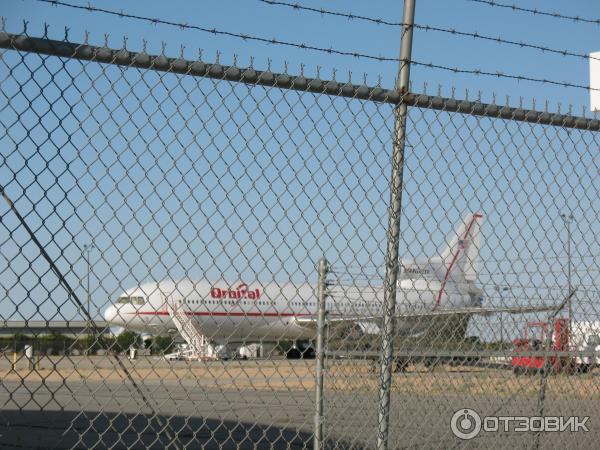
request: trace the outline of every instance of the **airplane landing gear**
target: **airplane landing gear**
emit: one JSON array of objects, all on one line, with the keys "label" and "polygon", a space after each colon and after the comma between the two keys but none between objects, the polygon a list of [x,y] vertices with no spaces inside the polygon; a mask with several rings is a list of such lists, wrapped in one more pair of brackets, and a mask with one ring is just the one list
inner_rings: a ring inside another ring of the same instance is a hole
[{"label": "airplane landing gear", "polygon": [[294,341],[292,346],[286,353],[286,359],[315,359],[315,350],[308,341]]}]

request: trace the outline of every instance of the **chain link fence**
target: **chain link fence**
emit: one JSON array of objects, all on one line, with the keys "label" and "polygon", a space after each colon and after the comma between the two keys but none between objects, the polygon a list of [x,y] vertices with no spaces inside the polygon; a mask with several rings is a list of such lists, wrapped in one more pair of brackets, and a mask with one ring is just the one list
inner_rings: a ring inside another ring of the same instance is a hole
[{"label": "chain link fence", "polygon": [[[600,328],[597,305],[599,236],[598,120],[422,95],[339,82],[52,40],[0,33],[1,148],[0,273],[4,330],[18,323],[21,330],[1,337],[0,389],[2,445],[18,448],[312,448],[315,432],[323,448],[373,448],[381,432],[379,390],[391,393],[389,447],[446,448],[452,446],[585,447],[596,441]],[[381,362],[391,162],[397,104],[408,104],[400,226],[400,262],[397,293],[391,385],[382,387]],[[552,432],[551,426],[515,418],[562,416],[565,427],[584,425],[590,432]],[[530,433],[514,430],[527,421]]]}]

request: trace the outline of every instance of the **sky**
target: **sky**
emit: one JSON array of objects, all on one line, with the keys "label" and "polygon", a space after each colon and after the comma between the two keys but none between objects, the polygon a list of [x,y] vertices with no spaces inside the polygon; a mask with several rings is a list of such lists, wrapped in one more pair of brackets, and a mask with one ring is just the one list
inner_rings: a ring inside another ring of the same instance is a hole
[{"label": "sky", "polygon": [[[339,80],[347,80],[349,70],[354,80],[361,81],[366,72],[368,84],[375,85],[380,77],[382,86],[392,87],[397,73],[397,63],[364,60],[265,44],[174,27],[50,5],[32,0],[4,0],[0,9],[9,31],[16,32],[22,29],[22,21],[26,19],[31,34],[40,33],[43,22],[49,23],[51,37],[62,38],[67,26],[72,40],[81,41],[86,30],[90,33],[90,43],[102,44],[107,33],[110,47],[121,47],[125,37],[129,49],[141,49],[144,39],[150,52],[159,53],[164,41],[167,54],[178,55],[183,44],[187,58],[196,58],[200,48],[206,61],[214,61],[219,51],[222,63],[232,63],[234,55],[238,55],[239,65],[249,64],[252,57],[256,68],[265,68],[270,58],[274,69],[282,71],[287,60],[290,73],[298,73],[303,63],[308,74],[314,74],[320,65],[322,78],[330,78],[334,69]],[[399,57],[400,28],[299,11],[282,6],[272,6],[258,0],[225,0],[217,2],[155,1],[135,2],[105,1],[90,4],[106,9],[219,30],[380,56]],[[583,54],[599,50],[600,25],[533,15],[465,0],[421,0],[416,2],[415,24],[452,29]],[[413,59],[418,62],[542,78],[580,85],[589,85],[588,60],[442,33],[417,29],[414,34]],[[508,94],[511,104],[518,105],[521,96],[525,105],[549,103],[551,110],[573,106],[574,113],[581,114],[583,106],[589,109],[589,94],[586,90],[528,82],[454,74],[450,72],[422,67],[412,67],[413,91],[422,91],[425,82],[430,93],[437,94],[440,85],[444,96],[450,96],[454,87],[456,97],[463,98],[467,89],[471,98],[476,98],[481,90],[482,100],[492,102],[494,92],[498,101],[504,103]],[[403,3],[399,1],[364,2],[360,1],[324,2],[306,0],[302,5],[401,22]],[[592,0],[573,2],[553,2],[533,1],[519,2],[519,6],[592,19],[600,19],[600,6]],[[88,2],[73,0],[69,3],[86,6]]]},{"label": "sky", "polygon": [[[315,282],[315,262],[325,253],[346,282],[362,277],[382,278],[393,112],[390,105],[303,94],[70,61],[4,52],[0,70],[4,95],[0,118],[4,130],[1,173],[6,189],[83,300],[86,296],[87,265],[82,252],[84,244],[95,242],[90,255],[91,300],[95,317],[126,288],[151,279],[194,277],[237,279],[263,278]],[[560,299],[566,285],[566,227],[559,214],[574,211],[572,255],[576,282],[589,290],[581,295],[580,315],[590,314],[596,294],[600,202],[597,157],[598,137],[590,133],[415,109],[409,114],[401,254],[410,260],[434,256],[452,236],[452,231],[467,213],[480,210],[486,215],[480,282],[490,302],[529,302]],[[214,61],[258,68],[298,73],[330,79],[360,81],[392,88],[398,63],[370,61],[259,43],[24,0],[2,2],[6,31],[20,33],[26,19],[28,35],[41,36],[46,21],[50,38],[63,39],[66,25],[70,41],[81,42],[87,30],[91,44],[111,46],[141,50],[145,39],[148,53],[161,53],[177,57],[183,44],[185,57]],[[398,57],[399,29],[298,11],[253,0],[211,2],[113,2],[91,3],[104,8],[221,30],[370,54]],[[584,54],[596,50],[600,26],[514,12],[464,0],[416,2],[416,24],[452,28]],[[419,62],[589,84],[588,60],[416,29],[412,59]],[[7,293],[2,311],[3,319],[79,317],[6,206],[2,205],[2,284]],[[589,101],[589,91],[537,83],[469,76],[414,65],[411,72],[413,91],[446,95],[502,103],[532,105],[580,113]],[[401,21],[402,2],[309,2],[305,5]],[[592,1],[564,4],[560,13],[600,18],[600,8]],[[520,6],[548,9],[546,2],[520,2]],[[511,291],[500,298],[495,286],[510,286]]]}]

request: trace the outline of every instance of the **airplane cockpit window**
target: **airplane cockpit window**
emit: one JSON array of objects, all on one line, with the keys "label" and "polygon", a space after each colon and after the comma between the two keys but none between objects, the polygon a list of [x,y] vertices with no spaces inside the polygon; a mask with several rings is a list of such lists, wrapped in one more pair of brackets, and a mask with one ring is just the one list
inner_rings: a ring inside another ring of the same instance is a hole
[{"label": "airplane cockpit window", "polygon": [[144,297],[136,296],[123,296],[125,297],[120,297],[117,303],[120,304],[126,304],[143,305],[145,301],[144,302]]}]

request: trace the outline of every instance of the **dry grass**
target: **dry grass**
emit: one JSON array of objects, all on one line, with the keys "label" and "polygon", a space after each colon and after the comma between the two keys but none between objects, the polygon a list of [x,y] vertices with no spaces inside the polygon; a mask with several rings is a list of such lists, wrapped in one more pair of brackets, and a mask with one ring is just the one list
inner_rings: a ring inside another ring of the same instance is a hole
[{"label": "dry grass", "polygon": [[[201,387],[226,390],[250,389],[262,391],[305,391],[314,389],[314,361],[272,361],[167,363],[163,360],[147,359],[126,363],[132,375],[137,379],[149,382],[188,380]],[[432,372],[419,365],[414,365],[407,372],[395,374],[392,388],[394,393],[402,394],[444,396],[462,395],[506,397],[511,395],[536,396],[539,388],[539,376],[514,376],[511,371],[502,369],[488,369],[480,367],[440,367]],[[23,366],[14,371],[4,364],[0,368],[0,379],[7,381],[79,382],[84,379],[92,381],[125,381],[126,375],[102,358],[102,364],[95,364],[86,359],[87,364],[76,364],[69,360],[51,364],[42,361],[38,369],[32,371]],[[329,361],[325,381],[326,389],[343,392],[375,392],[378,388],[378,377],[371,364],[360,361]],[[600,385],[595,374],[569,376],[565,375],[551,376],[548,380],[547,395],[592,399],[600,398]]]}]

